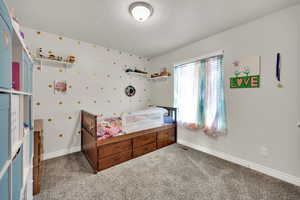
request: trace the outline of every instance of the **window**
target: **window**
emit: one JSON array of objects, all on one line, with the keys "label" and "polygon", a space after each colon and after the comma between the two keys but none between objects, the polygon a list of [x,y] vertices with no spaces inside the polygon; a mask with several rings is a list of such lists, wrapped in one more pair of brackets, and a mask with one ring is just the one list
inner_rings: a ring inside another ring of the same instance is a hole
[{"label": "window", "polygon": [[223,64],[223,55],[218,56],[216,56],[185,64],[179,66],[175,66],[174,93],[174,106],[178,108],[178,122],[185,127],[195,130],[201,128],[206,134],[215,135],[226,132],[226,119],[225,112],[224,91]]}]

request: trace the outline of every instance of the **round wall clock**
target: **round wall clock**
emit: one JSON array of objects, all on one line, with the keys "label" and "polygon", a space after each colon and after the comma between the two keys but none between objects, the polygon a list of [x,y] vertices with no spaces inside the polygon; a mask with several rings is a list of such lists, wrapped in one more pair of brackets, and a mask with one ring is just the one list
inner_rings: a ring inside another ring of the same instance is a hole
[{"label": "round wall clock", "polygon": [[135,95],[136,91],[136,89],[134,87],[130,85],[131,86],[126,87],[125,90],[125,94],[129,97],[131,97]]}]

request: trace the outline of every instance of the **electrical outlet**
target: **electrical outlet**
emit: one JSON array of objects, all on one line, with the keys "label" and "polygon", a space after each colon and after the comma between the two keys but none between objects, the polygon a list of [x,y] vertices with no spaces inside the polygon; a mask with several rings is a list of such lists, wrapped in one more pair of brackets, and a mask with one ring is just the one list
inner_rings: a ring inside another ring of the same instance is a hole
[{"label": "electrical outlet", "polygon": [[267,147],[263,146],[260,148],[260,154],[264,157],[268,157],[269,155],[269,151]]}]

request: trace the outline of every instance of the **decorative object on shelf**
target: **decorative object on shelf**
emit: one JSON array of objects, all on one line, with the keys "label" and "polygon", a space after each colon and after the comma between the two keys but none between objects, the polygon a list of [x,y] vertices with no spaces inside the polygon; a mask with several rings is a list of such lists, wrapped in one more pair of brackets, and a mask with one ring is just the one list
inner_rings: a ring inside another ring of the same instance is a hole
[{"label": "decorative object on shelf", "polygon": [[51,53],[48,57],[48,59],[53,60],[57,59],[56,58],[56,56],[52,54]]},{"label": "decorative object on shelf", "polygon": [[135,68],[134,72],[138,73],[147,74],[148,74],[148,72],[141,70],[139,70]]},{"label": "decorative object on shelf", "polygon": [[155,74],[151,74],[151,78],[155,78],[160,76],[160,74],[158,73],[153,73]]},{"label": "decorative object on shelf", "polygon": [[52,51],[48,51],[48,54],[50,55],[46,56],[43,52],[43,49],[41,48],[40,47],[37,51],[37,52],[35,60],[39,60],[38,61],[42,62],[42,60],[49,61],[54,61],[64,64],[74,64],[76,60],[75,56],[69,56],[64,59],[62,56],[56,56]]},{"label": "decorative object on shelf", "polygon": [[73,62],[74,64],[76,60],[75,56],[68,56],[66,60],[65,61],[73,64]]},{"label": "decorative object on shelf", "polygon": [[150,80],[153,79],[151,80],[157,79],[155,80],[161,79],[165,79],[169,77],[170,75],[171,77],[171,73],[167,71],[167,68],[166,67],[162,67],[160,71],[162,72],[158,73],[151,74],[150,79]]},{"label": "decorative object on shelf", "polygon": [[239,59],[233,62],[233,72],[235,76],[230,78],[230,88],[259,88],[260,86],[260,60],[261,60],[260,56],[251,56],[240,59]]},{"label": "decorative object on shelf", "polygon": [[128,73],[129,72],[134,72],[134,70],[133,70],[129,68],[124,71],[126,72]]},{"label": "decorative object on shelf", "polygon": [[126,87],[125,90],[125,94],[129,97],[131,97],[135,95],[136,91],[136,89],[134,87],[130,85],[131,86]]},{"label": "decorative object on shelf", "polygon": [[131,72],[143,74],[148,74],[148,72],[141,70],[140,70],[136,68],[134,70],[130,68],[128,68],[124,71],[128,73],[129,72]]},{"label": "decorative object on shelf", "polygon": [[60,93],[66,93],[67,91],[67,82],[65,81],[54,81],[54,90],[55,94]]},{"label": "decorative object on shelf", "polygon": [[283,85],[281,83],[281,54],[279,53],[277,53],[276,69],[276,78],[278,82],[278,83],[277,87],[279,88],[283,88]]},{"label": "decorative object on shelf", "polygon": [[37,57],[40,58],[44,58],[45,56],[44,57],[42,48],[39,48],[37,53]]}]

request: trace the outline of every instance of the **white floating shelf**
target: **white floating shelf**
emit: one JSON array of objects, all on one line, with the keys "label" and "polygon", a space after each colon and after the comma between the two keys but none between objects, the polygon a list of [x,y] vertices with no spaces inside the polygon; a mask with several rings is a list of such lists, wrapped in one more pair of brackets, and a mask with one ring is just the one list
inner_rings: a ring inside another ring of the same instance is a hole
[{"label": "white floating shelf", "polygon": [[127,72],[125,73],[129,75],[136,76],[146,78],[148,78],[148,74],[141,73],[135,72]]},{"label": "white floating shelf", "polygon": [[67,66],[71,66],[76,63],[72,63],[64,61],[53,60],[45,58],[34,58],[35,61],[41,63],[45,62],[47,63],[62,64]]},{"label": "white floating shelf", "polygon": [[167,80],[172,76],[160,76],[152,78],[151,78],[149,74],[145,74],[136,72],[126,72],[126,74],[136,77],[141,77],[146,79],[150,81],[163,81]]}]

